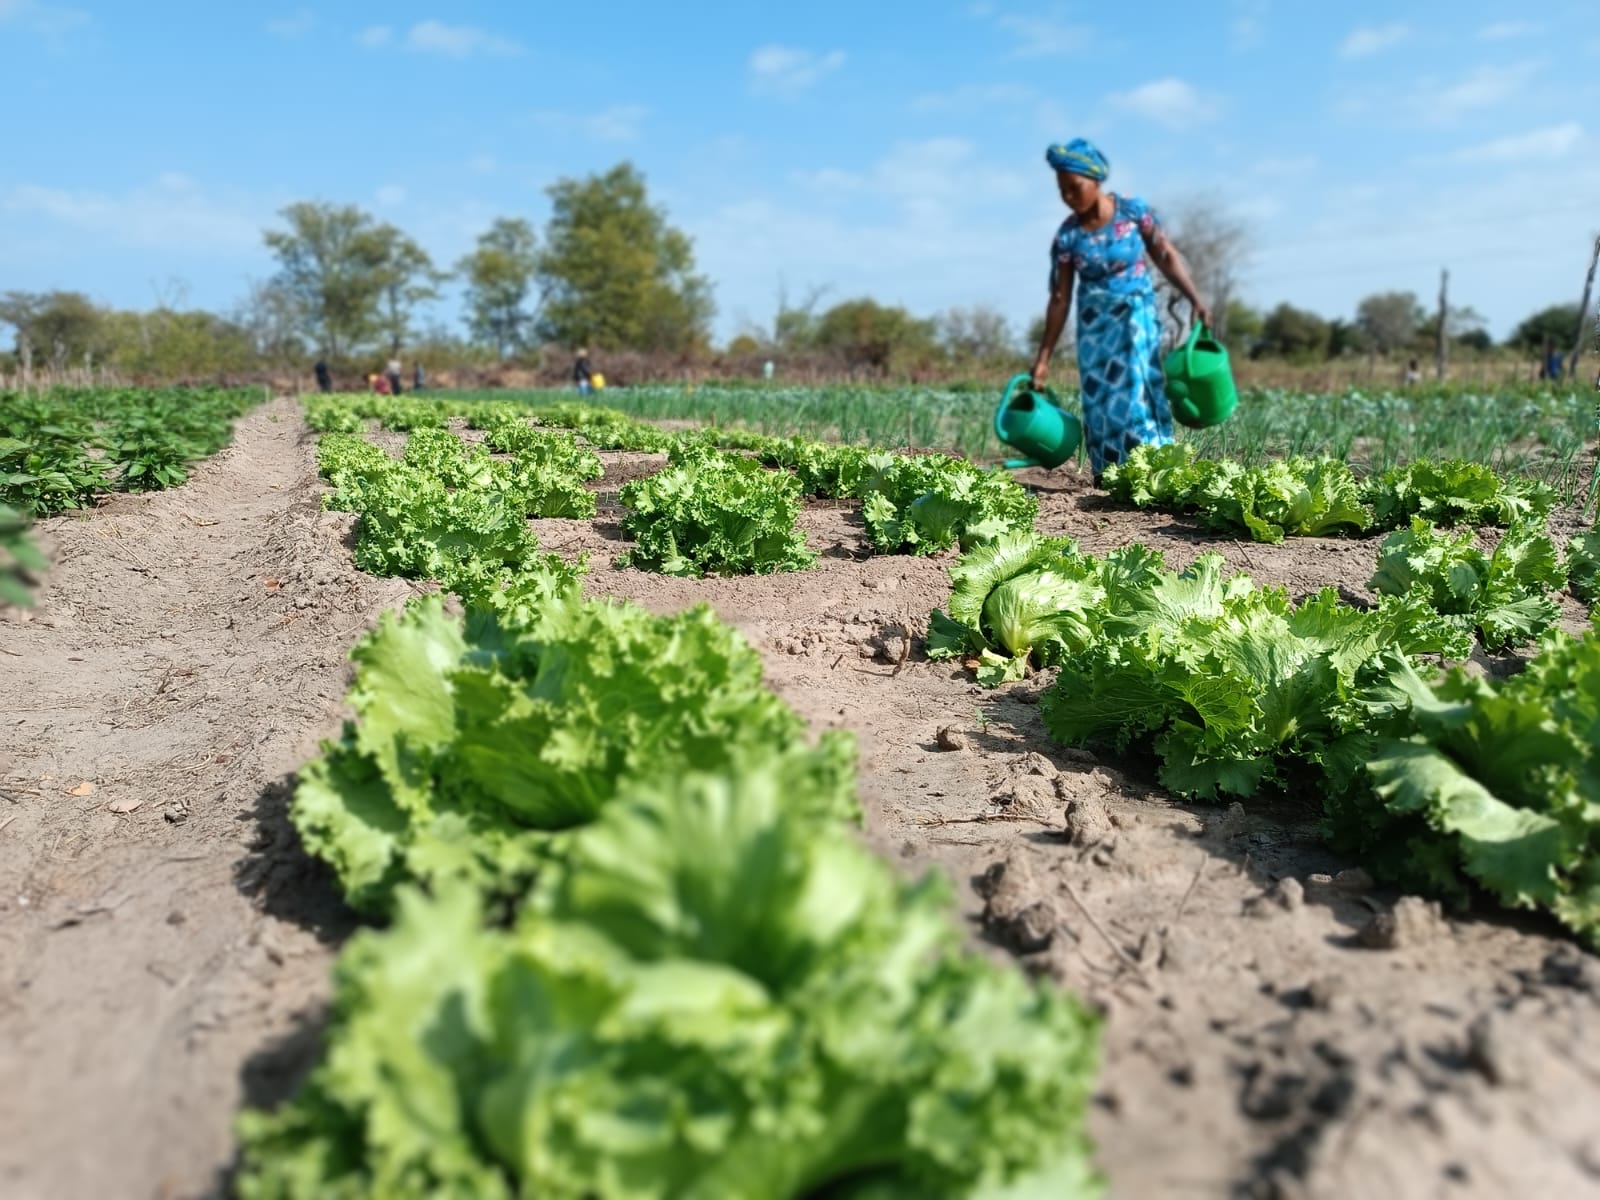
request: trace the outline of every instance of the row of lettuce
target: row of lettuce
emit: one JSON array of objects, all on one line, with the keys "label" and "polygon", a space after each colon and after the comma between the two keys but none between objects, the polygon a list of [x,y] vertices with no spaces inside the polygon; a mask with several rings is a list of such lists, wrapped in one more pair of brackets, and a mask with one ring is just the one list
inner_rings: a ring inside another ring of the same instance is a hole
[{"label": "row of lettuce", "polygon": [[954,566],[949,612],[933,612],[928,639],[930,657],[972,659],[991,683],[1016,677],[1028,662],[1057,669],[1039,707],[1050,735],[1066,744],[1155,758],[1163,785],[1177,795],[1210,800],[1321,796],[1325,834],[1333,847],[1356,856],[1381,879],[1465,903],[1485,895],[1506,907],[1548,912],[1592,945],[1600,945],[1600,628],[1577,638],[1558,629],[1544,631],[1523,671],[1504,681],[1427,664],[1469,653],[1471,618],[1440,612],[1436,597],[1398,579],[1370,608],[1346,604],[1332,587],[1294,604],[1284,589],[1257,587],[1246,574],[1226,575],[1221,556],[1208,552],[1181,573],[1165,569],[1159,554],[1136,545],[1099,557],[1080,554],[1072,541],[1017,531],[968,553]]},{"label": "row of lettuce", "polygon": [[[1169,510],[1223,513],[1217,527],[1244,532],[1247,514],[1294,536],[1332,531],[1310,518],[1342,494],[1350,531],[1391,528],[1368,584],[1378,602],[1347,604],[1333,588],[1294,604],[1282,589],[1258,588],[1246,576],[1224,577],[1221,557],[1207,554],[1185,572],[1169,571],[1158,554],[1136,545],[1098,559],[1032,532],[1031,499],[1005,477],[982,473],[977,487],[935,455],[911,458],[799,440],[732,435],[756,460],[788,470],[763,472],[752,458],[711,449],[720,432],[674,435],[655,432],[670,453],[667,470],[624,488],[629,532],[647,552],[631,559],[660,570],[742,572],[799,564],[791,503],[796,495],[859,497],[880,551],[962,546],[950,604],[930,617],[929,655],[970,662],[985,685],[1003,684],[1045,667],[1058,671],[1043,708],[1051,731],[1067,744],[1154,754],[1171,791],[1208,800],[1310,791],[1326,798],[1327,833],[1334,846],[1366,857],[1388,879],[1462,899],[1484,891],[1511,906],[1544,908],[1591,938],[1592,817],[1597,787],[1594,635],[1576,640],[1554,629],[1563,586],[1581,601],[1596,601],[1597,534],[1575,535],[1561,555],[1544,525],[1553,503],[1547,491],[1471,464],[1419,462],[1358,482],[1342,462],[1295,460],[1258,469],[1199,460],[1183,446],[1138,451],[1107,480],[1126,501]],[[1533,666],[1505,685],[1476,681],[1459,671],[1436,678],[1426,663],[1467,658],[1476,639],[1492,650],[1534,645]],[[703,551],[719,510],[768,531],[780,555]],[[936,507],[959,515],[919,526],[917,540],[880,537],[871,520],[876,497],[883,497],[883,528]],[[697,478],[724,472],[758,499],[744,506],[696,497]],[[920,463],[919,495],[892,495],[884,482]],[[1539,770],[1502,752],[1502,736],[1540,749]],[[1538,739],[1505,724],[1515,712],[1545,729]],[[1486,549],[1475,526],[1503,526]],[[525,427],[530,413],[519,406],[500,415]],[[1514,761],[1521,776],[1490,769]]]},{"label": "row of lettuce", "polygon": [[238,1193],[247,1200],[371,1196],[772,1197],[1091,1196],[1100,1192],[1083,1127],[1098,1056],[1098,1021],[1071,999],[964,950],[948,884],[937,873],[909,883],[861,846],[853,738],[837,732],[812,740],[801,717],[763,686],[760,656],[703,606],[670,617],[582,595],[583,566],[538,553],[526,514],[592,512],[593,456],[573,436],[523,427],[490,434],[498,456],[481,455],[428,423],[415,428],[399,460],[343,432],[323,436],[318,455],[334,489],[327,503],[358,513],[356,554],[365,569],[435,577],[461,606],[427,595],[386,616],[353,650],[352,719],[300,774],[290,813],[307,849],[330,866],[349,901],[383,924],[357,934],[340,955],[324,1056],[298,1094],[278,1110],[242,1113]]},{"label": "row of lettuce", "polygon": [[33,518],[88,506],[110,491],[154,491],[184,483],[192,464],[217,452],[231,440],[233,421],[263,399],[260,389],[184,389],[102,388],[26,392],[0,391],[0,604],[26,606],[32,602],[32,582],[48,565],[28,531]]},{"label": "row of lettuce", "polygon": [[[333,397],[313,399],[307,407],[311,426],[325,435],[320,448],[324,473],[347,494],[352,476],[364,474],[391,480],[386,503],[377,506],[362,527],[409,523],[408,539],[433,518],[405,511],[441,513],[448,525],[479,530],[495,547],[476,546],[476,557],[524,554],[520,517],[588,517],[595,512],[595,496],[582,485],[601,473],[594,449],[667,451],[665,467],[622,488],[623,530],[634,544],[622,561],[650,570],[687,576],[752,574],[801,569],[815,562],[797,522],[805,497],[858,501],[875,551],[929,554],[985,541],[1012,527],[1032,527],[1038,511],[1037,500],[1010,477],[944,454],[907,455],[719,428],[672,433],[599,409],[561,403],[537,410],[518,404]],[[400,464],[364,438],[367,418],[375,416],[390,430],[410,432]],[[446,427],[453,414],[484,436],[472,446]],[[539,480],[554,493],[531,493],[521,480]],[[472,519],[445,509],[468,505]]]},{"label": "row of lettuce", "polygon": [[[797,525],[805,497],[857,501],[874,551],[928,554],[987,544],[1007,530],[1032,530],[1038,510],[1036,498],[1009,476],[942,454],[907,455],[720,428],[671,433],[606,410],[559,403],[539,409],[512,403],[349,397],[312,402],[311,421],[317,429],[361,430],[369,417],[431,438],[436,452],[469,465],[439,478],[456,487],[464,475],[505,493],[491,451],[515,453],[558,436],[529,422],[574,430],[592,447],[667,450],[666,468],[622,488],[623,530],[634,542],[622,562],[673,575],[748,574],[801,569],[815,561]],[[1418,461],[1360,481],[1342,460],[1292,458],[1254,467],[1196,458],[1192,448],[1181,444],[1136,449],[1126,463],[1108,468],[1105,481],[1113,496],[1140,507],[1200,515],[1212,528],[1261,539],[1391,530],[1368,586],[1383,594],[1417,592],[1441,612],[1478,631],[1491,650],[1529,643],[1558,618],[1556,593],[1568,588],[1583,603],[1600,601],[1600,532],[1578,533],[1560,555],[1545,526],[1555,498],[1545,485],[1501,477],[1479,463]],[[588,516],[582,482],[599,474],[597,458],[567,488],[575,504],[534,504],[526,515]],[[453,414],[486,433],[483,444],[469,449],[444,428]],[[1493,549],[1481,549],[1474,527],[1505,527]]]}]

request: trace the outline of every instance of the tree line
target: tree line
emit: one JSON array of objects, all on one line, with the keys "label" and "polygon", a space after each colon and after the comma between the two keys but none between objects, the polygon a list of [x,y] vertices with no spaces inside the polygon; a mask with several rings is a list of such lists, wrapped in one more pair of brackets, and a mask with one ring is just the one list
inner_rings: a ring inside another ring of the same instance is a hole
[{"label": "tree line", "polygon": [[[692,241],[652,202],[641,174],[627,161],[600,175],[558,181],[547,189],[552,211],[541,235],[524,217],[497,217],[456,263],[440,266],[414,237],[352,205],[307,201],[289,205],[262,237],[277,269],[226,313],[183,308],[176,293],[144,312],[99,307],[80,291],[0,294],[0,322],[14,331],[10,370],[104,365],[141,379],[236,378],[260,371],[300,371],[313,355],[341,366],[401,355],[428,359],[432,366],[539,361],[544,346],[584,347],[702,361],[711,357],[712,284],[696,270]],[[1016,363],[1042,336],[1042,317],[1019,332],[994,308],[975,304],[926,317],[861,296],[821,306],[827,288],[815,288],[797,304],[781,288],[771,325],[747,325],[720,352],[729,359],[796,358],[876,374]],[[1178,213],[1172,238],[1214,310],[1221,335],[1247,356],[1306,362],[1362,354],[1421,354],[1436,345],[1439,319],[1407,291],[1378,292],[1361,299],[1351,319],[1327,318],[1286,302],[1262,312],[1238,299],[1239,275],[1250,251],[1247,233],[1216,201],[1200,200]],[[1519,354],[1572,345],[1579,323],[1578,305],[1552,305],[1522,321],[1503,345]],[[1447,341],[1483,353],[1495,348],[1478,313],[1466,306],[1445,312]],[[420,319],[451,280],[461,285],[465,335]],[[1181,329],[1181,314],[1169,309],[1170,332]]]}]

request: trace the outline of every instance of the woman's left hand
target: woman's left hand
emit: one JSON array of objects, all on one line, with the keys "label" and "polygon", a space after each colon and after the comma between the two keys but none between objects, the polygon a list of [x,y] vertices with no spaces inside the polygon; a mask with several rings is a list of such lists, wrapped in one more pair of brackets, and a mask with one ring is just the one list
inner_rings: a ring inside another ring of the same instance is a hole
[{"label": "woman's left hand", "polygon": [[1192,315],[1193,321],[1209,329],[1211,325],[1211,316],[1208,308],[1201,303],[1192,302]]}]

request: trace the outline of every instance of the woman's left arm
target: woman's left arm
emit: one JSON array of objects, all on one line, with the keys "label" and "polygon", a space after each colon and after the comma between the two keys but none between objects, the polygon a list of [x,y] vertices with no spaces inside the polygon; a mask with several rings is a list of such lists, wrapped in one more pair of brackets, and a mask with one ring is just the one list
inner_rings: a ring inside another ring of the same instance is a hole
[{"label": "woman's left arm", "polygon": [[1204,325],[1210,326],[1209,310],[1200,298],[1196,289],[1179,254],[1160,225],[1150,222],[1147,227],[1141,223],[1141,234],[1151,259],[1162,273],[1193,307],[1195,319]]}]

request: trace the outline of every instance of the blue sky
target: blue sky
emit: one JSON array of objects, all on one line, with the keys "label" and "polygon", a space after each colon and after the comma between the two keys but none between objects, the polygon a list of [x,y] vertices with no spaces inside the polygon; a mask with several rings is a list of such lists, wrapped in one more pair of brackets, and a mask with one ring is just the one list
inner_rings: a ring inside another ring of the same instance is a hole
[{"label": "blue sky", "polygon": [[[864,293],[927,315],[954,305],[994,304],[1022,328],[1043,306],[1049,238],[1063,213],[1042,154],[1048,141],[1086,134],[1111,158],[1113,188],[1141,195],[1168,214],[1207,194],[1249,226],[1253,252],[1243,265],[1245,298],[1264,307],[1282,300],[1347,318],[1364,293],[1409,288],[1431,302],[1441,265],[1451,268],[1452,299],[1479,309],[1497,338],[1543,304],[1577,300],[1590,236],[1600,231],[1600,19],[1591,0],[1306,6],[1266,0],[1118,5],[842,3],[817,0],[765,14],[749,4],[240,3],[0,0],[0,110],[10,115],[0,159],[0,289],[77,288],[106,303],[144,307],[160,297],[225,309],[273,269],[259,236],[285,204],[304,198],[356,203],[416,236],[442,264],[453,262],[496,215],[524,215],[543,226],[550,182],[633,160],[673,222],[693,235],[700,267],[716,284],[718,338],[771,320],[780,285],[794,298],[825,286],[824,304]],[[453,297],[432,315],[454,323],[460,307]]]}]

